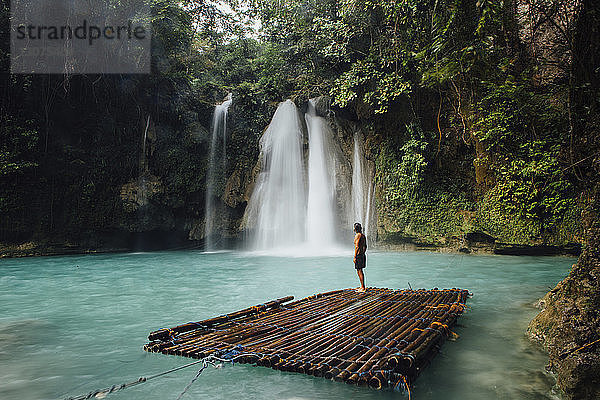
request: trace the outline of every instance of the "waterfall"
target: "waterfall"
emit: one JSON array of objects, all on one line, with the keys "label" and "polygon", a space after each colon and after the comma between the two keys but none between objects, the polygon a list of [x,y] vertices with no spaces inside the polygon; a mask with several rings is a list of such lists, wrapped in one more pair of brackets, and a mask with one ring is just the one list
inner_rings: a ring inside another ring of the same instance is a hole
[{"label": "waterfall", "polygon": [[148,131],[150,123],[150,114],[148,114],[145,125],[145,128],[143,132],[142,141],[141,152],[139,160],[139,171],[138,176],[140,180],[144,176],[149,173],[148,168],[148,161],[146,151]]},{"label": "waterfall", "polygon": [[[215,110],[213,115],[212,130],[212,135],[210,147],[209,164],[207,175],[207,184],[205,204],[205,250],[210,251],[215,249],[215,245],[213,240],[215,220],[215,209],[214,194],[216,183],[216,162],[217,156],[221,157],[222,163],[223,173],[225,172],[226,164],[226,129],[228,109],[232,102],[232,95],[230,92],[225,101],[215,106]],[[219,135],[222,135],[222,139],[223,145],[221,154],[217,155],[217,148]]]},{"label": "waterfall", "polygon": [[147,135],[150,122],[150,114],[148,114],[148,115],[144,131],[143,139],[142,144],[142,156],[145,160],[146,154],[146,149]]},{"label": "waterfall", "polygon": [[375,235],[371,235],[374,231],[376,234],[376,227],[373,228],[371,225],[372,220],[371,215],[372,210],[371,206],[373,201],[372,192],[372,184],[371,180],[368,180],[368,193],[366,199],[366,207],[364,231],[365,235],[369,232],[370,234],[368,238],[372,243],[375,239]]},{"label": "waterfall", "polygon": [[309,153],[308,158],[308,192],[306,222],[307,241],[310,248],[329,248],[335,244],[334,204],[335,184],[333,175],[334,161],[332,157],[331,142],[331,134],[326,120],[316,115],[314,100],[309,100],[308,112],[305,116],[308,132]]},{"label": "waterfall", "polygon": [[353,216],[354,222],[358,222],[365,226],[365,213],[363,188],[364,188],[363,176],[362,153],[359,141],[359,133],[357,130],[354,134],[354,141],[352,171],[352,196]]},{"label": "waterfall", "polygon": [[[342,213],[345,220],[346,210],[353,209],[350,203],[350,163],[344,157],[343,152],[332,131],[327,120],[317,114],[315,99],[309,101],[308,109],[304,117],[308,137],[303,138],[302,120],[293,102],[288,100],[279,104],[270,124],[261,138],[259,163],[261,170],[255,181],[254,189],[245,212],[245,226],[250,249],[274,255],[297,256],[321,256],[347,254],[352,253],[348,248],[352,242],[348,240],[345,248],[339,245],[340,228],[349,234],[351,226],[341,227]],[[366,191],[367,185],[355,184],[356,188]],[[336,178],[336,172],[347,171],[345,175]],[[366,213],[366,204],[363,200],[364,207],[361,216]],[[307,138],[308,147],[302,146]],[[359,172],[360,177],[366,175]]]},{"label": "waterfall", "polygon": [[261,171],[257,179],[253,193],[248,204],[247,219],[247,228],[253,232],[253,247],[257,250],[265,250],[297,246],[305,240],[305,228],[306,202],[302,145],[302,134],[299,116],[293,101],[287,100],[279,104],[270,124],[264,133],[260,141],[261,151],[260,155]]},{"label": "waterfall", "polygon": [[369,238],[369,232],[375,232],[377,228],[370,226],[375,222],[372,215],[373,189],[373,182],[372,175],[366,164],[364,153],[362,134],[357,130],[354,135],[354,144],[352,168],[352,213],[354,222],[359,222],[363,227],[363,231],[371,241],[375,238]]}]

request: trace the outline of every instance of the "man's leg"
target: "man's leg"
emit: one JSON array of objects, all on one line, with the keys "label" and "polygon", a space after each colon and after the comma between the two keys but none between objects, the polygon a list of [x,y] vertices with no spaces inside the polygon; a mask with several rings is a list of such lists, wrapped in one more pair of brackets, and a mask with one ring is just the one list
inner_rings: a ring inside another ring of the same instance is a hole
[{"label": "man's leg", "polygon": [[361,268],[356,270],[360,281],[361,287],[359,290],[360,291],[365,291],[366,289],[364,281],[364,276],[363,269]]}]

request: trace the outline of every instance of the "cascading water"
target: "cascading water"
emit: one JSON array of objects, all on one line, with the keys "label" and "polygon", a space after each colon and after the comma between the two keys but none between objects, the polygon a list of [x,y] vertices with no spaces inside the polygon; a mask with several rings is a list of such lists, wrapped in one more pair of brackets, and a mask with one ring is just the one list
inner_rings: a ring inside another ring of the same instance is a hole
[{"label": "cascading water", "polygon": [[232,102],[232,95],[230,92],[224,102],[215,106],[212,126],[213,124],[209,161],[209,167],[207,175],[207,185],[205,205],[205,251],[211,251],[215,249],[214,239],[215,211],[214,192],[216,184],[216,165],[218,145],[218,139],[221,134],[223,143],[221,156],[223,172],[225,171],[226,163],[226,150],[227,118],[228,110]]},{"label": "cascading water", "polygon": [[260,153],[261,172],[257,179],[254,190],[248,205],[246,226],[253,234],[253,246],[255,250],[269,250],[296,246],[305,240],[305,229],[306,201],[302,144],[302,133],[297,110],[292,101],[287,100],[279,104],[270,124],[260,140],[261,154]]},{"label": "cascading water", "polygon": [[142,143],[142,150],[140,160],[140,176],[147,172],[148,166],[146,151],[146,147],[148,130],[150,122],[150,114],[148,114],[145,127],[144,132]]},{"label": "cascading water", "polygon": [[[147,139],[148,131],[150,123],[150,114],[148,114],[143,135],[141,151],[139,162],[138,184],[139,188],[139,202],[142,204],[146,204],[148,199],[147,186],[147,180],[150,173],[149,172],[148,158],[146,153]],[[139,215],[139,220],[143,219],[143,215]],[[139,209],[137,214],[142,214]]]},{"label": "cascading water", "polygon": [[371,212],[372,208],[371,207],[373,199],[372,196],[372,184],[370,180],[369,179],[368,193],[366,199],[367,205],[366,203],[365,225],[365,236],[369,231],[369,239],[372,241],[376,238],[370,234],[373,233],[371,225],[372,218],[371,217]]},{"label": "cascading water", "polygon": [[[340,246],[337,238],[342,233],[340,221],[348,209],[360,209],[350,204],[350,169],[343,166],[351,164],[346,161],[327,120],[317,114],[316,100],[309,100],[308,112],[304,116],[308,133],[308,154],[304,153],[301,120],[293,102],[287,100],[279,105],[271,122],[260,141],[261,150],[260,159],[261,171],[256,180],[253,193],[246,208],[245,225],[251,249],[278,255],[304,256],[348,254],[349,250]],[[359,169],[357,183],[352,187],[362,190],[360,197],[361,218],[365,218],[370,209],[364,195],[371,181],[364,183],[366,174]],[[339,180],[336,172],[347,171]],[[346,243],[347,247],[352,243],[351,238]],[[351,226],[347,226],[345,231],[350,232]],[[359,153],[359,162],[363,162]],[[356,196],[352,194],[353,202]]]},{"label": "cascading water", "polygon": [[332,176],[333,164],[331,145],[331,134],[326,120],[316,114],[314,100],[309,100],[308,112],[305,116],[308,132],[309,153],[308,158],[308,194],[306,219],[307,241],[310,248],[329,248],[335,245],[334,203],[335,187],[334,177]]},{"label": "cascading water", "polygon": [[[373,221],[372,214],[372,192],[373,180],[365,162],[364,151],[362,144],[362,136],[358,130],[354,135],[354,146],[352,168],[352,211],[354,222],[359,222],[363,227],[363,232],[369,237],[369,231],[374,230],[371,226]],[[371,240],[375,238],[369,238]]]},{"label": "cascading water", "polygon": [[353,216],[355,222],[358,222],[364,225],[365,223],[365,213],[363,187],[364,187],[362,167],[362,154],[359,142],[359,132],[357,131],[354,135],[354,144],[352,170],[352,194]]}]

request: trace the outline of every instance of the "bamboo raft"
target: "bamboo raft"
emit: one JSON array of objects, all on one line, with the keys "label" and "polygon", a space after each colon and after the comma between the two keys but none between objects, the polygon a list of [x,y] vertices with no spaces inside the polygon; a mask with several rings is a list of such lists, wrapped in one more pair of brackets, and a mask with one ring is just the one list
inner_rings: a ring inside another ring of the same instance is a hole
[{"label": "bamboo raft", "polygon": [[437,353],[442,343],[453,334],[450,329],[465,309],[468,291],[459,289],[399,290],[370,288],[364,294],[351,289],[339,290],[317,294],[292,302],[293,295],[217,317],[152,332],[143,350],[199,359],[213,355],[223,358],[236,358],[236,362],[255,364],[280,370],[298,372],[352,384],[367,385],[379,389],[387,387],[407,389]]}]

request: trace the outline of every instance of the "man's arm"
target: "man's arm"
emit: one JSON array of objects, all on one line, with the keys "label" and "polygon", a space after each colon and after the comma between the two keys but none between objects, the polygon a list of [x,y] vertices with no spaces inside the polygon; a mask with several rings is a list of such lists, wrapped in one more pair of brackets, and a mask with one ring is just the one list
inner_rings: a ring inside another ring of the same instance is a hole
[{"label": "man's arm", "polygon": [[359,254],[360,250],[359,246],[360,240],[360,234],[355,235],[354,244],[355,249],[354,252],[354,256],[353,261],[356,262],[356,256]]}]

